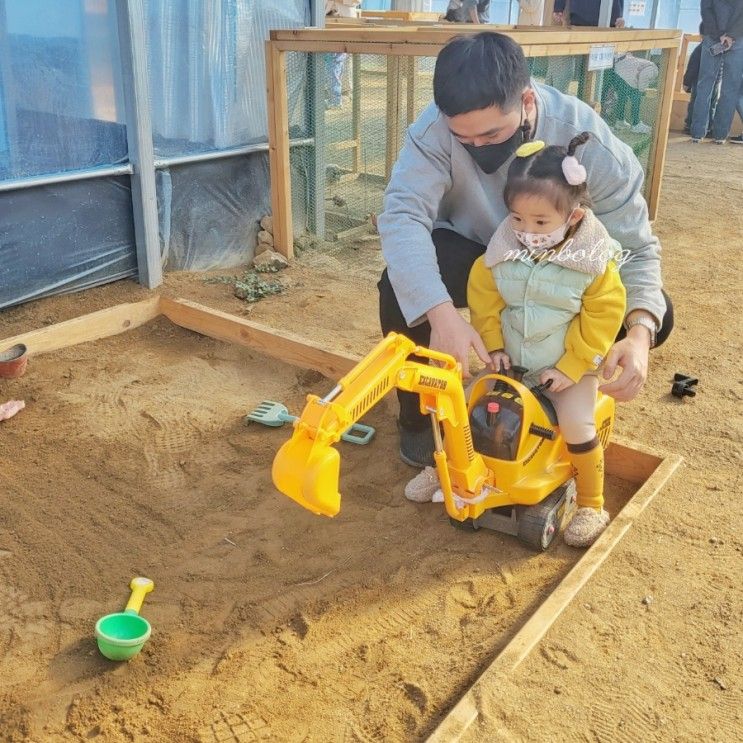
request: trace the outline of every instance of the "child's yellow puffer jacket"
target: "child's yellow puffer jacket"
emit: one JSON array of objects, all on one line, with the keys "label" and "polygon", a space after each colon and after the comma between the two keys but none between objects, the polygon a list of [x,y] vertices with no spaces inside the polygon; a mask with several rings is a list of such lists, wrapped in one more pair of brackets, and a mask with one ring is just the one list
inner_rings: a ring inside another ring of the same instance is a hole
[{"label": "child's yellow puffer jacket", "polygon": [[530,384],[545,368],[557,368],[576,382],[587,372],[597,369],[618,333],[625,313],[626,298],[616,262],[622,250],[589,209],[571,237],[560,245],[533,258],[515,237],[508,217],[499,227],[488,246],[485,255],[476,261],[469,278],[468,295],[472,325],[482,337],[489,352],[504,349],[514,363],[530,370],[527,380]]}]

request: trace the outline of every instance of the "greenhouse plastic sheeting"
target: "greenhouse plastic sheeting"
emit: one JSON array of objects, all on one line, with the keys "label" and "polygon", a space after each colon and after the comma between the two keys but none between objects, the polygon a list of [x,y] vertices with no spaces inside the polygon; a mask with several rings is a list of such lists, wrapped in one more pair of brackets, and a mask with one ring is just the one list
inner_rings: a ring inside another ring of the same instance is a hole
[{"label": "greenhouse plastic sheeting", "polygon": [[75,291],[136,274],[136,258],[131,207],[131,194],[128,176],[80,181],[0,193],[0,308],[65,291]]},{"label": "greenhouse plastic sheeting", "polygon": [[127,147],[119,70],[120,61],[114,0],[100,0],[95,3],[78,1],[61,3],[57,0],[0,0],[0,181],[117,164],[127,161]]},{"label": "greenhouse plastic sheeting", "polygon": [[[266,80],[264,43],[271,30],[309,25],[309,2],[305,0],[186,0],[145,0],[148,58],[154,140],[156,157],[167,157],[193,152],[223,149],[267,140]],[[295,79],[294,89],[289,91],[292,120],[301,115],[297,108],[302,99],[301,82]]]}]

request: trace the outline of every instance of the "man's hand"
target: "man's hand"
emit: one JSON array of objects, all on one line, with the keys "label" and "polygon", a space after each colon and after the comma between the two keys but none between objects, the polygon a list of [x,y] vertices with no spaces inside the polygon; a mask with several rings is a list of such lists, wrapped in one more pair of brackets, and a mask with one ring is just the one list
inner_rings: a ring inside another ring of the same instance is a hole
[{"label": "man's hand", "polygon": [[489,366],[491,361],[483,342],[479,335],[470,324],[463,319],[454,307],[452,302],[447,302],[433,308],[426,313],[432,329],[431,331],[430,348],[449,354],[461,363],[463,376],[469,379],[469,349],[473,348],[480,359]]},{"label": "man's hand", "polygon": [[618,365],[622,370],[620,376],[614,381],[599,387],[602,392],[613,397],[618,401],[629,401],[635,398],[640,392],[647,378],[650,337],[649,331],[642,326],[633,326],[629,331],[626,337],[612,346],[605,358],[603,372],[604,379],[611,379]]},{"label": "man's hand", "polygon": [[552,17],[552,21],[553,25],[563,26],[564,22],[564,14],[561,12],[553,12]]},{"label": "man's hand", "polygon": [[572,380],[559,370],[554,368],[550,368],[541,373],[540,378],[540,383],[544,384],[549,380],[551,380],[551,384],[548,388],[550,392],[560,392],[575,384]]},{"label": "man's hand", "polygon": [[730,49],[734,43],[734,39],[730,36],[725,34],[720,37],[721,42],[726,49]]},{"label": "man's hand", "polygon": [[622,18],[617,18],[615,22],[615,28],[619,29],[624,28],[626,24],[624,19]]}]

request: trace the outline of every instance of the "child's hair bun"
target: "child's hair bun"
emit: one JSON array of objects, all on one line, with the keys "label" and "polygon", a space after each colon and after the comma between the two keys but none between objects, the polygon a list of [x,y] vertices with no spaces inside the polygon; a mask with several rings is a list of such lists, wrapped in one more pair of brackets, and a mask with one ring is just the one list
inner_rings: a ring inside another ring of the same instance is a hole
[{"label": "child's hair bun", "polygon": [[567,156],[562,160],[561,167],[564,176],[569,185],[576,186],[584,184],[587,179],[587,173],[586,169],[578,160],[575,156],[575,152],[577,147],[587,142],[590,136],[589,132],[582,132],[571,140],[567,149]]}]

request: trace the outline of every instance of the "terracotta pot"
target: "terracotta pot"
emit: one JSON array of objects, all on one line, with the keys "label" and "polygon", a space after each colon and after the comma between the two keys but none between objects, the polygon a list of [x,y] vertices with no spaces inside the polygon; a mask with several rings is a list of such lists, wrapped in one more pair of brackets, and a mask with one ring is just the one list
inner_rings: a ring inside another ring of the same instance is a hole
[{"label": "terracotta pot", "polygon": [[27,347],[23,344],[17,344],[0,353],[0,378],[12,379],[22,376],[26,369],[28,360]]}]

